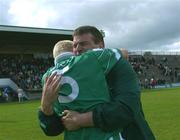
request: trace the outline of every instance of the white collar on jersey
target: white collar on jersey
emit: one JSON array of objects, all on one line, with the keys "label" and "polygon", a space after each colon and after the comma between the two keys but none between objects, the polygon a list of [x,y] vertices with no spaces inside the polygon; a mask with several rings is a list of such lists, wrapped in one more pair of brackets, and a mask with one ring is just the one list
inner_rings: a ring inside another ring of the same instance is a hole
[{"label": "white collar on jersey", "polygon": [[55,63],[59,63],[57,62],[62,61],[72,56],[73,56],[75,55],[71,52],[64,52],[55,57],[54,62],[55,66],[57,64]]}]

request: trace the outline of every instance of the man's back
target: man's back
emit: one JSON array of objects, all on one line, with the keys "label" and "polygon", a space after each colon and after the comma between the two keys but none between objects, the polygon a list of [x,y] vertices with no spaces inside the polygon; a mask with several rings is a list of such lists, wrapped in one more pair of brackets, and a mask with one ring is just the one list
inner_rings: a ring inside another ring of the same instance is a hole
[{"label": "man's back", "polygon": [[[65,109],[78,111],[83,112],[89,111],[94,109],[94,107],[101,103],[108,102],[110,99],[104,73],[108,73],[114,65],[118,60],[113,52],[93,52],[92,51],[82,54],[84,55],[74,57],[74,56],[64,59],[62,57],[58,59],[56,65],[45,74],[50,75],[55,72],[60,73],[58,74],[63,74],[62,85],[58,99],[54,105],[54,111],[60,116]],[[106,133],[99,129],[95,128],[83,128],[76,131],[65,131],[65,139],[88,139],[90,140],[95,138],[99,140],[103,140],[108,139],[115,133],[113,132]],[[104,62],[104,58],[108,58],[106,62]],[[107,53],[110,57],[105,56]]]},{"label": "man's back", "polygon": [[[99,64],[96,57],[91,53],[87,53],[80,56],[74,56],[69,58],[64,61],[59,61],[54,68],[52,72],[55,72],[60,73],[61,70],[65,71],[64,72],[61,82],[62,86],[60,91],[60,95],[58,99],[58,103],[65,107],[62,109],[69,109],[82,112],[93,109],[94,105],[101,103],[106,102],[110,100],[109,97],[108,89],[103,70]],[[98,75],[95,78],[94,75]]]}]

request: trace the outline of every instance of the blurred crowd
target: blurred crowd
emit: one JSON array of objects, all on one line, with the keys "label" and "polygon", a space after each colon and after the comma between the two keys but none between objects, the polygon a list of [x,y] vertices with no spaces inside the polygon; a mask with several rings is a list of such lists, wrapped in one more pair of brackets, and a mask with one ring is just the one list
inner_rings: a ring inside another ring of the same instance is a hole
[{"label": "blurred crowd", "polygon": [[148,88],[155,88],[156,85],[161,85],[170,84],[178,82],[180,82],[180,64],[176,60],[178,56],[170,56],[169,55],[170,59],[169,61],[168,57],[162,56],[158,56],[156,59],[155,56],[147,56],[149,57],[141,56],[129,56],[129,61],[133,67],[139,78],[141,87]]},{"label": "blurred crowd", "polygon": [[41,83],[41,79],[43,75],[47,70],[49,67],[53,65],[53,59],[51,58],[46,59],[40,58],[32,58],[34,57],[29,58],[17,56],[0,56],[1,61],[0,66],[0,78],[10,78],[20,87],[24,90],[35,90],[40,89],[42,88]]},{"label": "blurred crowd", "polygon": [[[52,57],[44,58],[24,57],[16,55],[10,56],[2,56],[4,55],[0,56],[1,61],[0,66],[0,78],[11,78],[18,86],[24,90],[38,90],[42,89],[41,83],[41,79],[43,75],[47,70],[47,69],[53,65],[53,59]],[[153,88],[157,85],[163,85],[168,83],[179,82],[180,82],[180,70],[178,62],[174,61],[174,66],[172,63],[173,60],[168,60],[168,57],[163,57],[163,56],[157,59],[152,56],[150,57],[139,56],[141,55],[137,56],[129,56],[129,61],[137,74],[139,78],[140,84],[142,87],[147,88]],[[174,56],[176,60],[178,56]]]}]

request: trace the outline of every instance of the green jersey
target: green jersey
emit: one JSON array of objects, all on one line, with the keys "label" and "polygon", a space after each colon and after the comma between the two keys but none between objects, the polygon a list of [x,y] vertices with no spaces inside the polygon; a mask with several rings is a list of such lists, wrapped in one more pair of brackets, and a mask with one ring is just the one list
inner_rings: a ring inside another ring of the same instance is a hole
[{"label": "green jersey", "polygon": [[[98,105],[110,101],[110,97],[109,95],[108,88],[105,77],[121,57],[121,55],[117,49],[95,49],[82,54],[82,55],[78,56],[73,56],[72,53],[67,52],[60,55],[55,59],[55,66],[47,71],[43,77],[44,82],[45,77],[50,75],[55,72],[58,74],[62,74],[63,76],[60,82],[62,85],[60,89],[58,98],[54,105],[54,110],[60,117],[64,109],[77,111],[82,113],[83,112],[91,111]],[[74,131],[65,131],[64,139],[71,140],[95,140],[93,139],[102,140],[107,140],[112,137],[113,138],[118,137],[119,134],[116,132],[112,132],[106,133],[99,129],[94,127],[90,128],[82,128],[78,130]]]}]

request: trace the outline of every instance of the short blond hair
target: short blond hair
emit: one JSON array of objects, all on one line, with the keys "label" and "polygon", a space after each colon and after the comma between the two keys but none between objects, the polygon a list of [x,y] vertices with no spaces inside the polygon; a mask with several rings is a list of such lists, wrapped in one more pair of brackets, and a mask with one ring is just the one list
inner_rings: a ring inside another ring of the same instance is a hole
[{"label": "short blond hair", "polygon": [[53,57],[55,58],[60,54],[64,52],[73,52],[73,42],[69,40],[61,40],[63,41],[58,41],[55,45],[53,51]]}]

